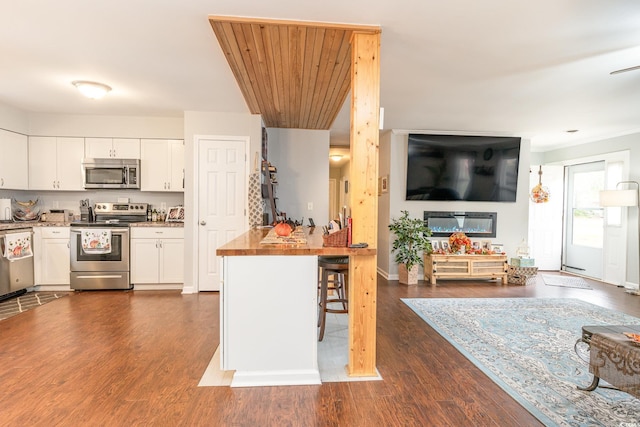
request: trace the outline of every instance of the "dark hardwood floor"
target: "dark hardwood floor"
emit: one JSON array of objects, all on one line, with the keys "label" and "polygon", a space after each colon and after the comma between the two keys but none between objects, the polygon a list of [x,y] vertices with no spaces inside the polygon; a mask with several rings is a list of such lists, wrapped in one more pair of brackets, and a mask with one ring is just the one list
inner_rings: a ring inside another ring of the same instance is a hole
[{"label": "dark hardwood floor", "polygon": [[592,281],[593,291],[545,286],[539,274],[537,284],[526,286],[505,286],[490,282],[444,281],[435,288],[422,283],[412,288],[379,278],[377,367],[384,381],[340,383],[327,383],[320,386],[272,387],[238,389],[197,386],[219,342],[219,296],[216,292],[182,296],[178,291],[112,291],[75,293],[46,305],[0,322],[0,426],[418,426],[537,426],[542,425],[400,301],[401,297],[573,297],[640,317],[640,297],[628,295],[621,288]]}]

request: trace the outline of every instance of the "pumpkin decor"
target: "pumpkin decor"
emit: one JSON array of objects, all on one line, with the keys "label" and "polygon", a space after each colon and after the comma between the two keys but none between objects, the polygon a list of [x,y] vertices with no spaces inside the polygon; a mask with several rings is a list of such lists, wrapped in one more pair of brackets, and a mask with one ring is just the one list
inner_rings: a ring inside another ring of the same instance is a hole
[{"label": "pumpkin decor", "polygon": [[290,235],[293,230],[291,226],[286,222],[279,222],[274,228],[275,233],[279,236],[281,236],[285,237]]}]

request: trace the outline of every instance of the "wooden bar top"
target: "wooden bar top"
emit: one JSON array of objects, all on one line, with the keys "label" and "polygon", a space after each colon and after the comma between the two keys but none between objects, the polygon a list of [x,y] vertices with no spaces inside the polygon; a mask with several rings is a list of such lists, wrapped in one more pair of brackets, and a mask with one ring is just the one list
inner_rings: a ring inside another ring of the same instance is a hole
[{"label": "wooden bar top", "polygon": [[319,228],[303,227],[306,237],[307,243],[303,244],[260,244],[261,240],[267,235],[269,229],[253,229],[243,234],[215,250],[217,256],[240,256],[263,255],[311,255],[334,256],[343,256],[376,255],[376,248],[370,248],[327,247],[323,247],[322,230]]}]

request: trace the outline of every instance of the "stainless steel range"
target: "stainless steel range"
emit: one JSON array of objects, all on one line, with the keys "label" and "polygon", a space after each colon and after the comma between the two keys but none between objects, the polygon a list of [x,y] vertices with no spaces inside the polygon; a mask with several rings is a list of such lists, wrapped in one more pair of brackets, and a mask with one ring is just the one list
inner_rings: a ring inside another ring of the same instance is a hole
[{"label": "stainless steel range", "polygon": [[72,289],[81,290],[116,289],[131,289],[130,277],[129,240],[129,223],[146,221],[147,203],[96,203],[93,213],[95,221],[77,222],[71,223],[70,260],[70,285]]}]

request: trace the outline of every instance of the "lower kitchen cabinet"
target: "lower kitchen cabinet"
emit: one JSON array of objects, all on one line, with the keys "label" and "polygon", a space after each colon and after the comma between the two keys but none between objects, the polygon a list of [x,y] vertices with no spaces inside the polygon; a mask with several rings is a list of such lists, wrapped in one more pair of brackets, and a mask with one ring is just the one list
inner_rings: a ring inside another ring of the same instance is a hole
[{"label": "lower kitchen cabinet", "polygon": [[47,289],[48,290],[70,290],[70,251],[69,247],[70,239],[70,228],[57,226],[47,227],[34,227],[34,270],[35,284]]},{"label": "lower kitchen cabinet", "polygon": [[[181,288],[184,280],[184,229],[180,227],[131,227],[130,251],[131,257],[131,281],[134,285],[134,289],[151,289],[150,285],[158,284],[160,289]],[[178,286],[163,286],[165,285],[180,285]]]}]

